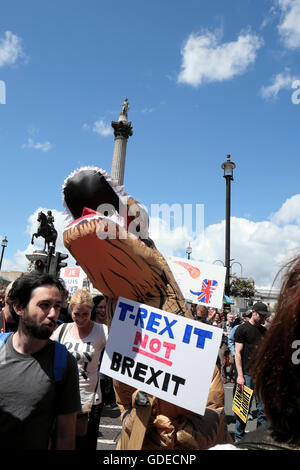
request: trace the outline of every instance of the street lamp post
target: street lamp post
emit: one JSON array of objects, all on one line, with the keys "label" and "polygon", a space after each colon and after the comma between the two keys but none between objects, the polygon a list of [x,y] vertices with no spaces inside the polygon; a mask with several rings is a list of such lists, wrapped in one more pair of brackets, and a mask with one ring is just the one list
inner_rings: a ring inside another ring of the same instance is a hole
[{"label": "street lamp post", "polygon": [[230,214],[231,192],[231,181],[233,181],[233,170],[236,166],[230,159],[230,155],[227,155],[227,160],[220,167],[225,171],[223,176],[226,180],[226,224],[225,247],[225,264],[226,268],[225,289],[225,294],[228,295],[230,294]]},{"label": "street lamp post", "polygon": [[225,266],[223,261],[222,260],[218,260],[218,259],[213,262],[214,265],[217,261],[218,262],[222,263],[223,266]]},{"label": "street lamp post", "polygon": [[241,274],[240,278],[244,277],[243,276],[243,273],[242,264],[236,261],[235,261],[231,264],[231,268],[234,264],[239,264],[241,270]]},{"label": "street lamp post", "polygon": [[187,258],[190,259],[190,256],[192,252],[192,247],[190,245],[190,241],[189,244],[187,248],[186,247]]},{"label": "street lamp post", "polygon": [[6,237],[6,235],[4,239],[3,239],[1,243],[2,249],[1,254],[0,265],[0,269],[1,271],[3,257],[4,253],[4,251],[8,243],[8,241]]}]

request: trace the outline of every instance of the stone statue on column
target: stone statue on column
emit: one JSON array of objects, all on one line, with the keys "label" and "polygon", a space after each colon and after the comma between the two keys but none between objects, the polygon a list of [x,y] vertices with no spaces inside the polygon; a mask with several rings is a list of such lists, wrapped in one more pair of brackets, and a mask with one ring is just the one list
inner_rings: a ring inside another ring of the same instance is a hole
[{"label": "stone statue on column", "polygon": [[120,113],[118,121],[112,121],[111,124],[114,130],[114,136],[115,138],[113,155],[111,171],[111,177],[117,181],[119,185],[123,185],[125,169],[126,150],[127,146],[128,137],[132,135],[133,133],[131,122],[128,121],[128,114],[129,104],[127,96],[122,103],[122,109]]},{"label": "stone statue on column", "polygon": [[126,97],[123,102],[122,105],[122,110],[120,114],[125,115],[127,118],[128,116],[127,112],[130,107],[129,105],[128,98]]}]

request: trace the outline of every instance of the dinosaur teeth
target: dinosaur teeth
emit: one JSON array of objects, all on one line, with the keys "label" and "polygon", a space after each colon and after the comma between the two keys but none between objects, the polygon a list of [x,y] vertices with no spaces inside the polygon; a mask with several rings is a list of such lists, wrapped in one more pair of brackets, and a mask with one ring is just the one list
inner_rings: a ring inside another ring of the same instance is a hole
[{"label": "dinosaur teeth", "polygon": [[65,221],[67,222],[71,222],[75,219],[74,218],[71,213],[69,209],[66,204],[65,200],[63,198],[63,205],[64,209],[63,214],[64,215],[66,216]]}]

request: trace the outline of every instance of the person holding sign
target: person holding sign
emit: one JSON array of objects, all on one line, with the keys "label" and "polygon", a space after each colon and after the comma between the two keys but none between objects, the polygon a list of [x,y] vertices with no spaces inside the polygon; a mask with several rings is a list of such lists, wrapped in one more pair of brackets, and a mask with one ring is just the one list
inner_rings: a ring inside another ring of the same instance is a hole
[{"label": "person holding sign", "polygon": [[[253,391],[253,382],[251,376],[251,369],[255,356],[255,352],[263,337],[266,331],[262,325],[269,314],[267,306],[263,302],[258,302],[253,305],[251,319],[250,320],[239,326],[235,333],[235,361],[237,373],[237,384],[242,390],[244,386],[246,386]],[[242,438],[244,436],[246,423],[236,415],[235,436],[235,443],[239,442]],[[257,420],[258,425],[264,424],[265,420],[263,406],[256,396],[256,404],[258,413]]]},{"label": "person holding sign", "polygon": [[[128,354],[124,355],[117,350],[112,365],[117,375],[114,379],[114,385],[117,403],[120,409],[122,422],[121,441],[123,445],[122,449],[154,449],[158,450],[203,449],[227,440],[228,436],[225,432],[224,391],[219,371],[215,364],[215,356],[211,354],[213,369],[207,381],[208,397],[203,395],[203,416],[169,402],[153,393],[149,400],[149,414],[142,414],[145,400],[140,398],[140,390],[144,391],[144,382],[148,382],[155,392],[159,389],[163,393],[171,387],[172,393],[180,392],[183,388],[180,380],[186,377],[174,373],[162,372],[160,364],[169,363],[173,352],[173,337],[166,337],[173,327],[164,314],[161,318],[162,324],[158,333],[153,332],[159,317],[153,314],[153,308],[193,321],[193,316],[189,310],[184,296],[166,260],[156,247],[154,242],[149,236],[149,217],[146,210],[141,203],[126,194],[124,188],[119,186],[104,169],[89,166],[80,168],[70,174],[64,182],[63,189],[64,204],[74,220],[66,226],[63,234],[64,244],[90,279],[94,287],[106,297],[107,302],[108,324],[111,340],[111,325],[118,300],[120,297],[141,303],[152,310],[146,319],[140,315],[133,320],[133,312],[128,312],[128,317],[134,337],[130,343],[131,347],[146,347],[156,365],[143,363],[145,355],[139,352],[143,360],[132,361]],[[187,345],[192,342],[210,344],[205,335],[210,326],[198,324],[188,325],[181,343]],[[205,290],[209,301],[213,291],[215,297],[216,277],[206,276],[207,285]],[[206,372],[205,361],[203,371],[199,371],[198,364],[192,364],[200,385]],[[143,329],[140,320],[134,325],[138,318],[147,322],[146,331],[139,336],[133,327]],[[131,374],[137,378],[137,385],[123,384],[124,375],[130,379]],[[143,432],[140,431],[139,423],[140,417],[139,411],[143,416]],[[147,326],[152,334],[158,334],[157,338],[147,338],[148,333]],[[162,353],[163,362],[152,357],[158,353]],[[202,282],[196,292],[197,296],[202,295]],[[117,345],[123,337],[123,327],[117,339]],[[222,285],[218,281],[218,288]]]}]

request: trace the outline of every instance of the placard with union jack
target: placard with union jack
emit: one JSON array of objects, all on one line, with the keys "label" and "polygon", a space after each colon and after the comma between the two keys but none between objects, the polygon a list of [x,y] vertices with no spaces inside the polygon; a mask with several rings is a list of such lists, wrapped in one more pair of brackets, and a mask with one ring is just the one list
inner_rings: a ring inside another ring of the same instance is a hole
[{"label": "placard with union jack", "polygon": [[193,303],[204,305],[209,307],[222,308],[226,270],[225,267],[213,264],[199,262],[192,260],[170,256],[169,259],[169,265],[178,284],[186,300]]}]

